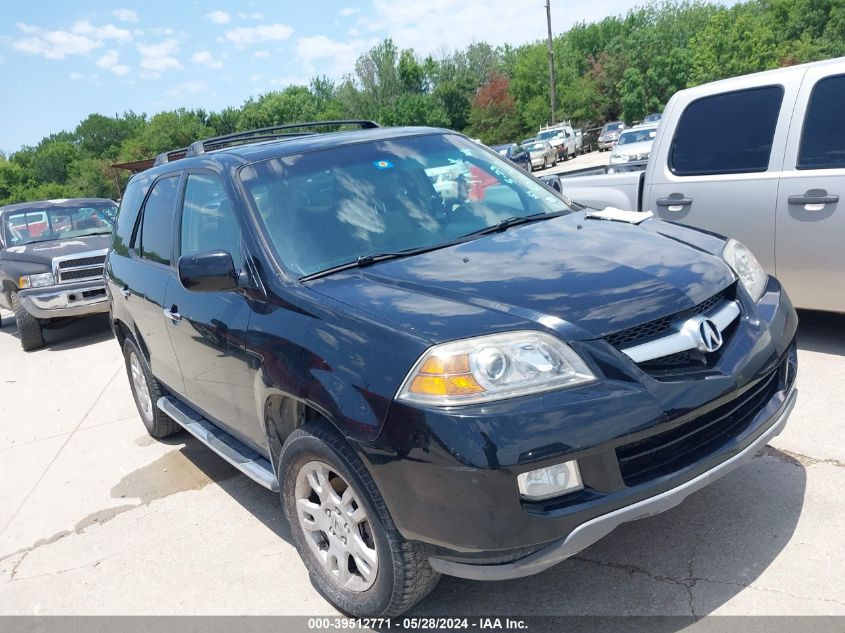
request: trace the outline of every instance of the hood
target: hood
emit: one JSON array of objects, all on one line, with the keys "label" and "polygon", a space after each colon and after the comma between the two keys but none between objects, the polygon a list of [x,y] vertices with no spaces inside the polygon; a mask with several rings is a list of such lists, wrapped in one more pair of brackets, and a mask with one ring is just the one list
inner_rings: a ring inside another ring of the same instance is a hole
[{"label": "hood", "polygon": [[71,255],[84,252],[107,249],[111,241],[111,234],[104,234],[70,238],[62,240],[53,240],[8,247],[0,252],[2,259],[12,261],[20,261],[32,263],[42,263],[48,266],[52,263],[53,257]]},{"label": "hood", "polygon": [[555,219],[534,223],[429,253],[352,270],[308,282],[310,288],[379,318],[407,328],[434,342],[517,328],[552,329],[568,340],[584,340],[599,337],[690,308],[732,284],[735,275],[717,254],[725,242],[719,238],[653,219],[638,225],[586,219],[583,211]]},{"label": "hood", "polygon": [[650,152],[653,146],[653,140],[644,141],[635,143],[617,144],[614,149],[614,153],[623,154],[638,154]]}]

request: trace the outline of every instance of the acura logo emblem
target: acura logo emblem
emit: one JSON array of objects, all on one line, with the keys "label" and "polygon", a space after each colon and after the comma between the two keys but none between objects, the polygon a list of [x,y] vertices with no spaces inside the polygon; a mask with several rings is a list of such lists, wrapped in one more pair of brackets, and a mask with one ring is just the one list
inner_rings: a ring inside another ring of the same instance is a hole
[{"label": "acura logo emblem", "polygon": [[714,322],[708,319],[703,319],[699,322],[698,331],[700,341],[699,350],[707,352],[715,352],[721,347],[723,342],[721,334]]}]

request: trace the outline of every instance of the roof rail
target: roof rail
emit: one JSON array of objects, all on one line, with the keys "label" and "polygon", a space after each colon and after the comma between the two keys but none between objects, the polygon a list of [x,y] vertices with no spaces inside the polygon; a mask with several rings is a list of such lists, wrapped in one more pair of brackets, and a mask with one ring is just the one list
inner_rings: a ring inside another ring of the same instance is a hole
[{"label": "roof rail", "polygon": [[287,130],[292,130],[308,128],[333,127],[344,125],[356,125],[363,129],[373,129],[381,127],[375,122],[370,120],[336,120],[304,122],[280,125],[228,134],[194,142],[187,148],[185,157],[199,155],[211,150],[220,149],[227,146],[258,141],[271,140],[278,138],[310,135],[316,133],[307,131],[299,132],[283,132]]}]

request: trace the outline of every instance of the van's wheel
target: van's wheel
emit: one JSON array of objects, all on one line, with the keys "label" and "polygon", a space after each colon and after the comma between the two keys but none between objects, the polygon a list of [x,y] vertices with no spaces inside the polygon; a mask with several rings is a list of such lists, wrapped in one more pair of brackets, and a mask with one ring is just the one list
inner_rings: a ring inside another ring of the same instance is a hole
[{"label": "van's wheel", "polygon": [[146,360],[133,340],[127,336],[123,346],[126,370],[129,378],[130,386],[139,414],[149,434],[153,437],[159,439],[169,436],[180,430],[180,426],[156,406],[157,400],[165,394],[157,381],[152,375]]},{"label": "van's wheel", "polygon": [[426,553],[420,545],[406,541],[398,531],[373,480],[351,448],[336,432],[319,425],[309,423],[289,435],[280,457],[279,477],[283,507],[293,535],[294,542],[314,585],[324,598],[341,611],[354,617],[386,617],[399,615],[424,598],[438,582],[440,575],[430,567]]},{"label": "van's wheel", "polygon": [[38,319],[27,312],[20,303],[17,292],[12,291],[10,294],[11,305],[15,316],[21,344],[23,351],[29,351],[40,348],[44,345],[43,331],[41,324]]}]

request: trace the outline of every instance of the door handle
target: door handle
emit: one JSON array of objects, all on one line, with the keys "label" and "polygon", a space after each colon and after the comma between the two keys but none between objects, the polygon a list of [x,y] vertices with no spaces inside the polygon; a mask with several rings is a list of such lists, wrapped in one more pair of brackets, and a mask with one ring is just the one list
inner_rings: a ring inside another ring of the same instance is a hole
[{"label": "door handle", "polygon": [[794,205],[803,205],[805,210],[810,211],[821,211],[825,205],[839,202],[839,196],[835,194],[828,194],[825,189],[811,189],[800,195],[790,195],[788,198],[788,203]]},{"label": "door handle", "polygon": [[178,312],[178,308],[174,305],[169,309],[163,309],[164,314],[173,324],[177,324],[181,321],[182,317]]},{"label": "door handle", "polygon": [[131,295],[128,285],[124,285],[124,286],[120,291],[123,296],[125,299],[129,299]]},{"label": "door handle", "polygon": [[657,199],[655,204],[659,207],[666,207],[668,211],[675,212],[680,212],[683,208],[692,205],[692,199],[687,197],[680,193],[673,193],[666,197]]}]

